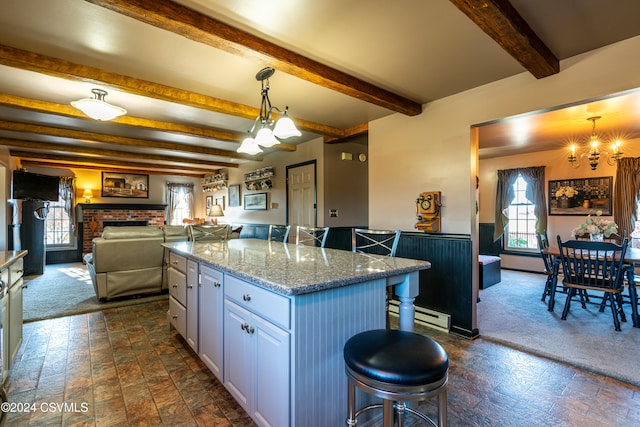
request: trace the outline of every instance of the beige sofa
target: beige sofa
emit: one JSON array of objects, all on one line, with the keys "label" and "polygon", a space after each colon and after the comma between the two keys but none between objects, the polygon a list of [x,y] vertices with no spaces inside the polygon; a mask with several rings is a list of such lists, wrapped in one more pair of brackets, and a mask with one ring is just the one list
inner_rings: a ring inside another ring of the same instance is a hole
[{"label": "beige sofa", "polygon": [[165,250],[161,245],[163,242],[188,241],[188,233],[186,228],[182,226],[131,226],[129,227],[105,227],[103,232],[102,237],[93,239],[92,252],[84,257],[98,299],[103,300],[135,295],[161,292],[167,289],[166,270],[167,264]]}]

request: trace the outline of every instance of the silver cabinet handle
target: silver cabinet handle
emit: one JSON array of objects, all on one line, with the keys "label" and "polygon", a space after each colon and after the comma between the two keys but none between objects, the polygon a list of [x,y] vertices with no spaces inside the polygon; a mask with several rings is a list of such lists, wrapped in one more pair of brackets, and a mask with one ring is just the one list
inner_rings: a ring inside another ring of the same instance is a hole
[{"label": "silver cabinet handle", "polygon": [[180,261],[174,260],[173,259],[172,264],[177,265],[179,262]]},{"label": "silver cabinet handle", "polygon": [[172,286],[173,288],[177,288],[178,286],[178,284],[173,284]]},{"label": "silver cabinet handle", "polygon": [[193,285],[189,285],[188,283],[187,288],[193,288]]},{"label": "silver cabinet handle", "polygon": [[244,323],[241,325],[241,329],[245,331],[248,334],[253,334],[255,330],[254,327],[250,326],[248,323]]},{"label": "silver cabinet handle", "polygon": [[249,294],[243,294],[243,300],[246,301],[250,301],[251,299],[251,295]]},{"label": "silver cabinet handle", "polygon": [[178,317],[178,315],[172,315],[173,320],[174,319],[177,319]]},{"label": "silver cabinet handle", "polygon": [[221,285],[221,283],[217,281],[213,283],[214,287],[220,287]]}]

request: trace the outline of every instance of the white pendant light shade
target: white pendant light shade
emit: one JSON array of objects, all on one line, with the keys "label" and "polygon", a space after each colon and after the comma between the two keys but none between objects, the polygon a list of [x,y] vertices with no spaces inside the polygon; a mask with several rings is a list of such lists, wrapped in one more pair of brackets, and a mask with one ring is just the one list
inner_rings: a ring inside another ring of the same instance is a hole
[{"label": "white pendant light shade", "polygon": [[262,152],[262,150],[258,145],[254,139],[250,137],[246,137],[243,141],[241,145],[236,151],[240,153],[246,153],[252,155],[258,154],[258,153]]},{"label": "white pendant light shade", "polygon": [[274,137],[274,133],[268,127],[264,127],[259,130],[257,134],[255,140],[258,145],[265,147],[272,147],[276,145],[281,143]]},{"label": "white pendant light shade", "polygon": [[78,109],[91,118],[95,120],[108,121],[127,113],[125,109],[108,103],[103,100],[107,93],[106,91],[99,89],[93,89],[92,92],[97,97],[93,98],[87,98],[71,102],[72,106]]},{"label": "white pendant light shade", "polygon": [[277,121],[274,129],[273,134],[277,137],[283,139],[296,136],[301,136],[301,132],[297,129],[294,123],[290,118],[286,116],[286,111],[284,116]]}]

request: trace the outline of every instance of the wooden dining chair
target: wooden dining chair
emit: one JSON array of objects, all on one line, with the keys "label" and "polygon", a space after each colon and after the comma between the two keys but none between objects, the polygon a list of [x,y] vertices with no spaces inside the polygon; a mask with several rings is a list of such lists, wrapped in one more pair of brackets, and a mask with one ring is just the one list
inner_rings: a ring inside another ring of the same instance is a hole
[{"label": "wooden dining chair", "polygon": [[[569,288],[561,319],[566,320],[573,296],[580,290],[587,291],[598,291],[603,293],[603,302],[609,305],[612,313],[615,330],[620,331],[620,321],[626,321],[626,317],[622,307],[622,293],[624,289],[624,280],[627,270],[624,265],[624,258],[628,244],[628,239],[624,240],[621,245],[609,242],[600,242],[576,240],[569,240],[564,242],[557,236],[558,245],[563,271],[563,285]],[[604,311],[605,305],[601,304],[599,311]],[[584,300],[581,305],[586,308]]]},{"label": "wooden dining chair", "polygon": [[329,227],[315,227],[297,226],[296,233],[296,245],[302,245],[315,246],[319,247],[324,248],[328,237]]},{"label": "wooden dining chair", "polygon": [[291,225],[280,225],[270,224],[269,227],[267,240],[271,241],[284,242],[284,243],[288,242],[288,238],[290,231]]},{"label": "wooden dining chair", "polygon": [[546,297],[549,296],[550,298],[548,305],[548,310],[553,311],[555,300],[555,292],[557,283],[557,279],[559,267],[559,261],[552,255],[546,252],[549,246],[549,243],[547,235],[542,233],[536,233],[539,250],[544,263],[544,273],[546,274],[547,278],[541,299],[542,303],[546,301]]}]

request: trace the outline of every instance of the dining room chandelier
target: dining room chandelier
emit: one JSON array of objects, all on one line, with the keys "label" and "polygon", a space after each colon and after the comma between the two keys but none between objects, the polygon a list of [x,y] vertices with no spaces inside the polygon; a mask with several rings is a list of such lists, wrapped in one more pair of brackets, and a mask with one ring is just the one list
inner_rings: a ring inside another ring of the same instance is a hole
[{"label": "dining room chandelier", "polygon": [[107,103],[104,99],[108,93],[104,90],[95,88],[91,90],[95,97],[93,98],[86,98],[71,102],[70,104],[74,107],[78,109],[91,118],[102,121],[108,121],[127,113],[126,109]]},{"label": "dining room chandelier", "polygon": [[[288,112],[288,106],[285,107],[284,111],[275,106],[271,105],[269,97],[269,78],[274,74],[275,68],[267,67],[259,71],[256,75],[256,80],[261,81],[261,103],[259,115],[255,120],[248,136],[243,141],[237,152],[252,154],[256,154],[263,151],[260,147],[272,147],[280,143],[279,139],[284,139],[295,136],[301,136],[301,132],[296,127],[292,120],[287,116]],[[277,121],[272,118],[272,114],[273,110],[283,114]]]},{"label": "dining room chandelier", "polygon": [[596,126],[596,121],[602,117],[600,116],[593,116],[586,119],[592,122],[592,130],[589,142],[589,151],[578,155],[576,152],[576,145],[572,144],[570,147],[570,153],[567,160],[571,163],[572,167],[577,168],[581,166],[579,159],[582,158],[587,158],[590,166],[592,170],[596,170],[599,164],[601,157],[606,157],[607,163],[611,166],[615,166],[623,153],[620,151],[621,141],[618,139],[611,144],[612,153],[605,151],[600,151],[599,146],[599,140],[595,130]]}]

